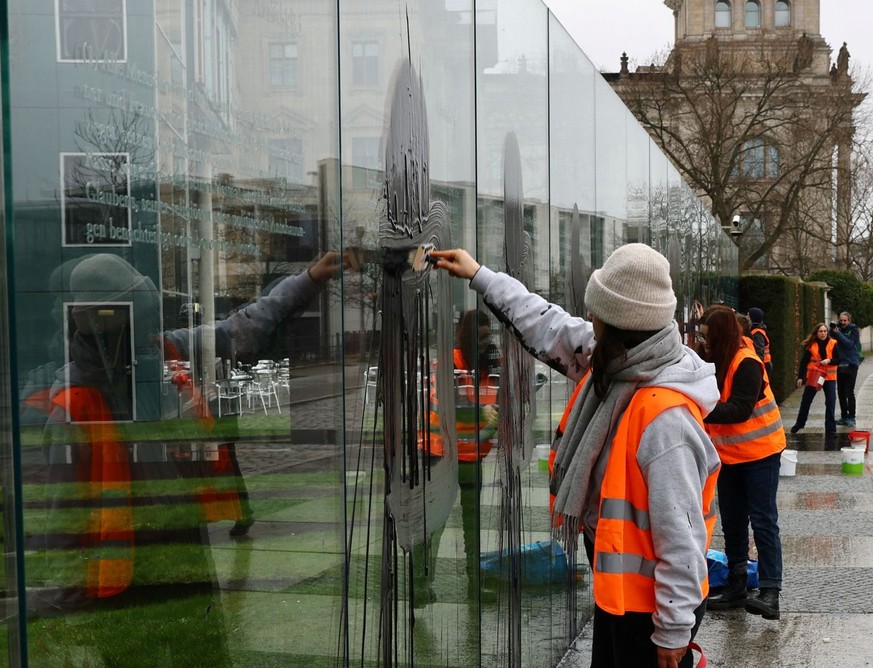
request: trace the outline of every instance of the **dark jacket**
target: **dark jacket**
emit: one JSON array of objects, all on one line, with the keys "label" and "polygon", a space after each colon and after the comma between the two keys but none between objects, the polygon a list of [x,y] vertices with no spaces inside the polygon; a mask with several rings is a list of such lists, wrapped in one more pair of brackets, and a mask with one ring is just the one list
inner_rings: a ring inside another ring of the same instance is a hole
[{"label": "dark jacket", "polygon": [[833,328],[831,331],[832,336],[836,339],[840,356],[840,366],[850,366],[857,367],[861,364],[860,351],[860,340],[859,331],[857,327],[854,323],[850,323],[844,327]]}]

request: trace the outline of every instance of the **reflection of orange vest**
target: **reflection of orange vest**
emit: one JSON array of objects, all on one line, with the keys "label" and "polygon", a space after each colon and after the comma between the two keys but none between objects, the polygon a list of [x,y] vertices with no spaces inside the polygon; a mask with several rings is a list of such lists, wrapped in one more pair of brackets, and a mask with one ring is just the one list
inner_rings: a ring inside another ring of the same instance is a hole
[{"label": "reflection of orange vest", "polygon": [[[464,462],[480,461],[489,453],[493,445],[493,437],[479,439],[480,432],[489,428],[489,424],[482,414],[480,407],[486,405],[495,405],[497,401],[498,386],[495,380],[487,376],[481,378],[477,389],[475,385],[475,376],[468,372],[460,349],[454,349],[453,360],[456,372],[454,376],[454,388],[456,392],[456,425],[458,444],[458,460]],[[443,457],[444,451],[441,435],[436,390],[436,384],[433,382],[430,396],[431,408],[429,417],[430,429],[430,455]],[[491,425],[493,429],[496,436],[496,425]]]},{"label": "reflection of orange vest", "polygon": [[[726,464],[735,464],[759,460],[783,450],[786,445],[785,436],[781,416],[765,371],[762,376],[763,390],[763,398],[757,401],[749,419],[741,423],[725,424],[706,424],[705,426],[719,454],[721,461]],[[738,350],[732,361],[725,378],[720,400],[724,403],[730,399],[734,375],[741,362],[747,359],[754,360],[763,369],[763,363],[752,348],[744,347]]]},{"label": "reflection of orange vest", "polygon": [[52,399],[52,403],[64,410],[87,437],[87,445],[90,449],[90,470],[79,472],[79,480],[85,484],[84,493],[86,500],[91,502],[93,507],[88,523],[87,554],[86,595],[93,598],[103,598],[119,594],[128,588],[133,579],[134,527],[131,500],[131,477],[127,449],[121,439],[108,407],[98,389],[78,386],[61,391]]},{"label": "reflection of orange vest", "polygon": [[[601,488],[601,499],[594,546],[593,573],[594,598],[597,605],[611,614],[622,615],[626,612],[652,612],[656,611],[655,588],[655,570],[657,562],[650,526],[648,486],[637,462],[637,451],[644,431],[659,414],[672,407],[685,406],[702,426],[702,417],[696,404],[683,394],[666,388],[652,387],[638,390],[620,419],[611,447]],[[702,508],[707,534],[706,548],[708,548],[715,524],[714,498],[717,470],[707,478],[702,491]],[[708,579],[705,574],[699,584],[702,601],[708,595]]]},{"label": "reflection of orange vest", "polygon": [[[807,368],[814,364],[820,364],[823,358],[820,356],[818,341],[813,341],[808,348],[811,354],[810,361]],[[829,364],[825,367],[827,368],[825,381],[837,381],[837,364]],[[834,353],[837,343],[835,339],[829,338],[826,345],[826,359],[833,360]]]},{"label": "reflection of orange vest", "polygon": [[557,525],[560,525],[560,518],[554,518],[554,506],[557,490],[553,485],[552,476],[554,469],[554,464],[557,452],[561,443],[568,419],[577,398],[585,382],[590,374],[589,370],[577,384],[566,406],[557,428],[551,445],[548,462],[548,470],[550,478],[549,509],[550,514]]}]

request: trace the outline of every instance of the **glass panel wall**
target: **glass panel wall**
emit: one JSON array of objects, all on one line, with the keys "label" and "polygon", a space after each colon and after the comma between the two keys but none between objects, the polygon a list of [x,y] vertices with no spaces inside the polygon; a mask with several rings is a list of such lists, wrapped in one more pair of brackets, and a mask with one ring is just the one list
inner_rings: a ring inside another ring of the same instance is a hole
[{"label": "glass panel wall", "polygon": [[[10,245],[1,324],[10,328],[2,446],[8,663],[44,666],[555,665],[593,611],[587,565],[552,540],[546,452],[574,384],[528,355],[467,286],[431,269],[427,251],[460,246],[575,314],[584,315],[585,281],[618,245],[648,242],[671,259],[683,323],[692,303],[734,299],[735,248],[577,46],[539,0],[336,0],[233,0],[45,2],[8,1],[10,44],[3,102],[9,123],[4,178]],[[19,588],[27,631],[16,626]]]}]

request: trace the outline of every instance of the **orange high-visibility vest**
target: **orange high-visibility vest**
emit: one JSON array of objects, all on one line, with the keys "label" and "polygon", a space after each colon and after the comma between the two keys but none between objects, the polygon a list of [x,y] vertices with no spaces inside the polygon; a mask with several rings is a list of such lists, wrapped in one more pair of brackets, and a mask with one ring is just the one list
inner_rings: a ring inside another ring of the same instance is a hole
[{"label": "orange high-visibility vest", "polygon": [[759,333],[763,335],[765,343],[762,361],[765,365],[772,362],[772,359],[770,351],[770,341],[765,329],[760,327],[756,327],[750,330],[751,335],[754,336],[754,334]]},{"label": "orange high-visibility vest", "polygon": [[725,424],[706,424],[705,428],[717,450],[722,462],[726,464],[735,464],[759,460],[783,450],[787,446],[780,412],[768,380],[764,365],[753,349],[741,346],[734,357],[726,375],[720,398],[723,403],[730,399],[734,375],[741,362],[747,359],[754,360],[762,369],[763,397],[757,401],[749,419],[741,423]]},{"label": "orange high-visibility vest", "polygon": [[[622,615],[628,612],[652,612],[656,611],[655,588],[655,571],[658,560],[654,548],[650,525],[647,483],[637,462],[637,451],[644,431],[655,418],[670,407],[685,406],[699,424],[703,424],[699,408],[691,399],[674,390],[657,387],[638,389],[620,420],[612,444],[602,485],[599,515],[594,544],[593,575],[594,598],[597,605],[611,614]],[[702,511],[707,533],[706,546],[707,550],[715,527],[716,515],[714,501],[717,470],[708,476],[702,488]],[[699,583],[701,600],[705,599],[709,591],[708,578],[705,573]]]},{"label": "orange high-visibility vest", "polygon": [[577,384],[566,406],[555,433],[550,449],[548,463],[549,481],[549,512],[555,522],[557,522],[556,526],[560,525],[559,518],[554,518],[554,505],[557,493],[557,489],[552,477],[556,455],[562,439],[570,413],[585,382],[590,374],[590,369]]},{"label": "orange high-visibility vest", "polygon": [[131,475],[127,449],[121,439],[110,411],[101,393],[95,388],[76,386],[62,391],[53,397],[52,403],[65,411],[87,437],[86,443],[77,447],[89,447],[90,463],[89,470],[79,472],[79,479],[88,485],[85,490],[88,499],[95,502],[88,522],[86,580],[86,596],[93,598],[104,598],[120,594],[131,585],[134,568],[134,526],[131,499]]},{"label": "orange high-visibility vest", "polygon": [[[488,428],[488,423],[480,409],[483,405],[497,405],[498,386],[496,380],[487,376],[481,377],[477,388],[475,384],[475,376],[467,369],[460,349],[454,349],[453,357],[454,369],[462,373],[455,374],[454,383],[456,392],[456,420],[458,460],[462,462],[476,462],[487,456],[493,445],[493,438],[479,440],[480,431]],[[430,397],[431,408],[429,415],[429,451],[431,455],[441,457],[445,455],[441,436],[436,386],[433,382]]]},{"label": "orange high-visibility vest", "polygon": [[[814,364],[821,364],[822,358],[819,351],[819,347],[817,340],[812,342],[808,348],[811,354],[810,361],[807,368]],[[827,364],[825,381],[837,381],[837,364]],[[826,345],[826,359],[832,360],[837,343],[835,339],[829,338]]]}]

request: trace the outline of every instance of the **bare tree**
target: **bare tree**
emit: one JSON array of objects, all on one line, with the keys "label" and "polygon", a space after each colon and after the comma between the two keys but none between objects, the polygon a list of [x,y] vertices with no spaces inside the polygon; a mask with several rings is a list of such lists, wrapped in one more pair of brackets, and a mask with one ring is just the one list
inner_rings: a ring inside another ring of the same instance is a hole
[{"label": "bare tree", "polygon": [[[678,43],[664,67],[622,77],[613,85],[628,106],[694,188],[707,199],[711,212],[724,228],[729,228],[738,215],[745,237],[740,247],[740,269],[749,269],[764,262],[786,273],[796,273],[810,244],[818,249],[810,256],[827,265],[833,264],[831,236],[846,239],[846,229],[833,229],[832,181],[840,176],[835,171],[835,149],[851,146],[853,129],[852,112],[864,97],[853,90],[852,81],[844,71],[818,75],[811,71],[805,42],[787,43],[761,38],[725,49],[714,36],[703,42]],[[839,159],[836,170],[843,169],[846,163]]]},{"label": "bare tree", "polygon": [[[868,122],[867,125],[859,127],[858,138],[853,156],[851,177],[852,187],[852,194],[850,202],[850,218],[852,222],[848,239],[848,262],[846,268],[852,270],[864,281],[873,281],[873,129]],[[871,106],[868,102],[867,107]]]}]

